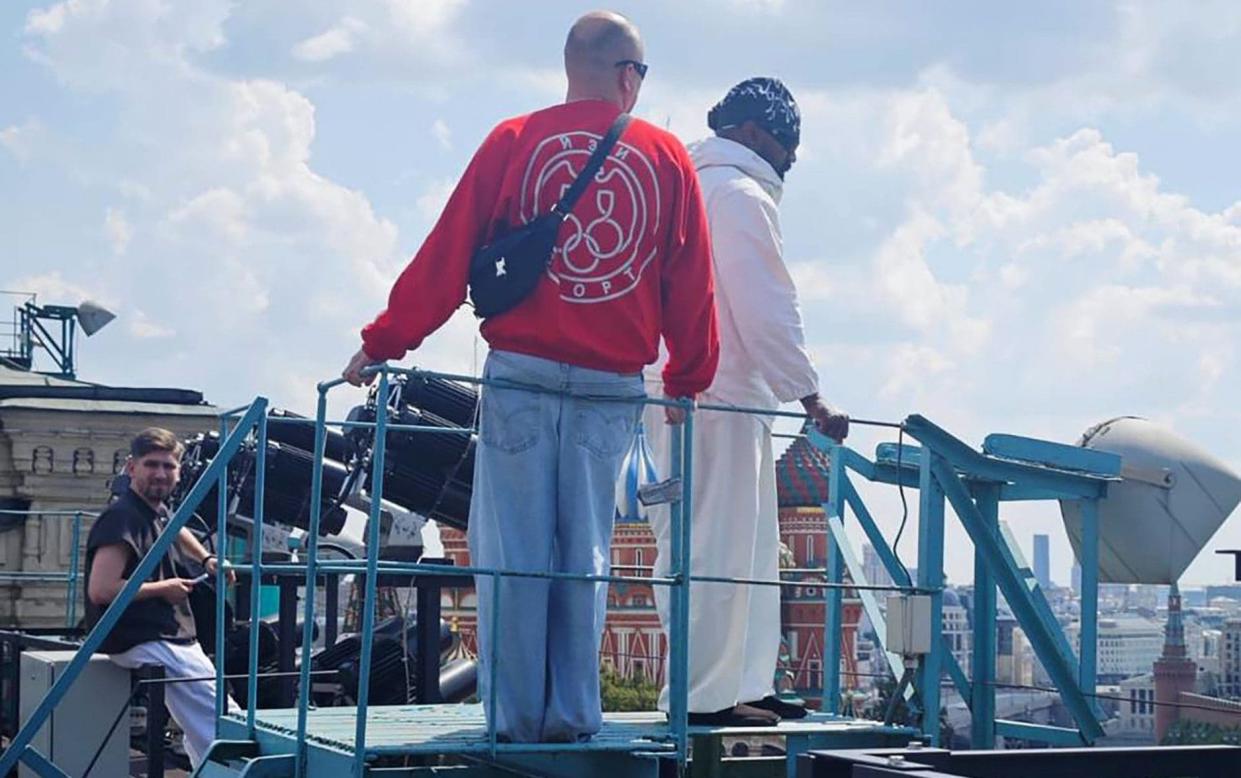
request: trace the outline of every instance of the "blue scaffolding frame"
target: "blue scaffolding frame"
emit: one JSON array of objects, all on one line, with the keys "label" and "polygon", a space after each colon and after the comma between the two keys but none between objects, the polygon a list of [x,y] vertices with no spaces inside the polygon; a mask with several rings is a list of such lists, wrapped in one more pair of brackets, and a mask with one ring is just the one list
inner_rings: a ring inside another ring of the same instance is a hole
[{"label": "blue scaffolding frame", "polygon": [[[1094,700],[1097,662],[1098,501],[1106,497],[1108,485],[1120,480],[1120,456],[1014,435],[990,435],[979,452],[920,415],[912,415],[904,421],[904,432],[922,445],[880,444],[874,462],[811,431],[810,441],[832,454],[832,486],[825,509],[836,563],[829,559],[829,570],[838,570],[847,560],[852,581],[867,584],[863,569],[848,549],[844,521],[848,507],[894,581],[909,585],[908,574],[887,543],[848,475],[851,471],[871,482],[918,489],[919,519],[917,569],[917,588],[930,592],[932,629],[942,628],[942,603],[945,506],[950,506],[975,546],[975,597],[971,675],[967,677],[943,639],[931,641],[931,650],[920,660],[916,685],[924,735],[933,745],[939,742],[940,678],[947,673],[971,711],[971,745],[975,748],[994,748],[996,734],[1063,745],[1091,744],[1103,734]],[[1081,503],[1083,520],[1080,657],[1075,655],[1035,579],[998,523],[1001,503],[1032,500],[1069,500]],[[1075,729],[995,719],[996,591],[1002,593],[1077,725]],[[883,640],[883,623],[877,607],[862,601]],[[838,675],[824,692],[827,700],[840,693]],[[824,660],[838,666],[837,656]],[[896,671],[894,657],[888,663]]]},{"label": "blue scaffolding frame", "polygon": [[[990,436],[980,453],[916,414],[899,426],[922,447],[881,444],[873,461],[812,431],[808,437],[830,456],[826,578],[822,721],[838,718],[843,594],[846,589],[858,590],[878,627],[873,591],[921,593],[931,596],[933,629],[941,628],[945,507],[950,504],[975,544],[975,565],[987,610],[975,623],[974,678],[967,678],[942,640],[935,640],[918,667],[915,704],[922,709],[922,735],[937,744],[941,677],[946,671],[972,709],[974,747],[992,747],[996,733],[1060,743],[1090,743],[1102,733],[1090,695],[1094,692],[1097,582],[1097,504],[1112,481],[1119,480],[1119,457],[1026,438]],[[695,411],[772,413],[764,409],[706,406],[668,399],[614,400],[684,408],[687,421],[673,432],[671,479],[681,480],[680,499],[672,503],[672,571],[667,578],[535,573],[378,560],[386,432],[396,430],[436,434],[471,434],[475,430],[390,424],[385,413],[393,375],[495,385],[475,377],[385,366],[372,369],[378,380],[378,413],[374,422],[328,421],[327,393],[344,382],[339,379],[319,384],[315,420],[269,419],[267,398],[221,413],[220,449],[82,647],[0,759],[0,776],[21,760],[44,777],[64,774],[29,744],[209,490],[218,484],[218,526],[226,526],[228,467],[246,437],[256,437],[254,538],[262,537],[266,442],[268,422],[315,424],[312,495],[320,492],[327,426],[372,429],[374,438],[366,560],[319,562],[320,500],[311,500],[304,564],[271,564],[251,549],[251,580],[260,580],[264,572],[303,572],[308,593],[322,572],[364,573],[372,583],[381,572],[407,575],[518,576],[673,586],[669,665],[670,707],[667,725],[643,724],[634,743],[514,744],[497,742],[493,715],[487,715],[486,738],[454,753],[480,753],[491,757],[617,751],[667,753],[685,769],[692,735],[687,710],[689,582],[710,580],[747,585],[786,585],[790,583],[690,576],[693,428]],[[1085,509],[1081,660],[1074,658],[1042,595],[999,532],[999,505],[1007,500],[1079,500]],[[257,715],[257,630],[251,633],[247,679],[248,705],[242,720],[225,713],[224,665],[217,661],[217,736],[244,726],[244,739],[217,740],[218,750],[250,753],[255,743],[275,737],[293,741],[292,752],[262,756],[272,766],[305,777],[312,759],[325,753],[360,778],[373,758],[411,750],[367,743],[369,683],[360,683],[351,743],[319,741],[312,754],[310,675],[315,597],[305,597],[299,690],[294,721],[265,725]],[[1004,594],[1078,725],[1077,730],[994,720],[994,587]],[[913,582],[879,531],[849,476],[850,471],[871,481],[919,490],[918,576]],[[896,584],[888,586],[867,582],[845,535],[846,507],[853,513]],[[376,586],[365,586],[359,677],[368,679],[372,658]],[[217,623],[223,623],[225,570],[217,569]],[[258,613],[259,586],[251,587],[251,613]],[[216,656],[223,656],[223,632],[217,632]],[[851,744],[856,731],[842,735],[841,745]],[[890,735],[909,731],[903,728],[885,728]],[[504,383],[507,388],[549,391]],[[497,672],[494,652],[489,671]]]}]

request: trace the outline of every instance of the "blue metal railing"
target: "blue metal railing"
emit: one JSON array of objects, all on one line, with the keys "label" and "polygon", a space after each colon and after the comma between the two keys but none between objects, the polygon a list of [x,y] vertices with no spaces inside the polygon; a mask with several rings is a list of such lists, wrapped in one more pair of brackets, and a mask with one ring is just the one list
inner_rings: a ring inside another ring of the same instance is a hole
[{"label": "blue metal railing", "polygon": [[63,572],[49,571],[26,571],[0,572],[0,583],[24,584],[31,583],[66,583],[66,627],[72,629],[77,621],[77,611],[78,585],[80,581],[80,564],[82,521],[84,517],[98,515],[93,512],[81,510],[75,511],[53,511],[0,509],[0,515],[10,515],[56,519],[72,521],[70,544],[69,569]]},{"label": "blue metal railing", "polygon": [[[386,413],[393,374],[559,394],[563,392],[445,373],[383,366],[369,369],[379,380],[376,422],[332,421],[326,420],[327,393],[344,382],[338,379],[318,385],[311,495],[320,494],[327,426],[374,431],[366,561],[320,563],[317,554],[322,508],[320,499],[311,499],[305,564],[263,563],[261,549],[266,442],[268,423],[305,423],[309,420],[268,417],[266,399],[221,414],[221,446],[158,540],[92,632],[83,647],[0,760],[0,775],[18,760],[42,766],[47,762],[29,746],[32,737],[101,642],[208,491],[218,485],[218,527],[227,524],[226,487],[230,463],[244,439],[252,435],[258,439],[250,567],[251,580],[260,580],[264,572],[304,571],[306,592],[313,592],[317,575],[328,570],[366,574],[359,677],[368,679],[372,661],[377,578],[379,574],[490,576],[493,583],[493,635],[500,608],[498,581],[505,576],[573,579],[581,581],[634,582],[674,587],[669,642],[670,713],[666,731],[652,733],[652,738],[669,740],[682,769],[686,764],[689,747],[688,706],[688,647],[690,582],[715,581],[746,585],[798,585],[804,582],[754,580],[691,575],[690,560],[692,544],[692,463],[695,413],[700,411],[749,413],[805,419],[802,414],[788,414],[761,409],[713,405],[694,406],[693,402],[650,398],[587,398],[597,401],[680,407],[686,412],[686,423],[673,428],[670,478],[682,480],[681,498],[671,504],[672,538],[670,575],[666,578],[525,572],[486,568],[454,568],[378,560],[387,432],[397,430],[434,434],[474,434],[477,430],[389,424]],[[824,705],[834,714],[839,693],[839,634],[843,590],[855,586],[844,582],[841,553],[828,554],[826,583],[815,583],[826,590],[826,645],[831,646],[823,676]],[[306,775],[312,636],[316,605],[314,596],[306,596],[297,709],[295,769],[298,778]],[[365,774],[367,760],[384,749],[366,746],[369,685],[364,679],[358,690],[353,772],[359,778]],[[253,631],[249,648],[245,725],[251,740],[257,732],[257,631]],[[942,580],[942,533],[938,571],[928,569],[915,586],[907,581],[887,587],[855,580],[856,586],[870,590],[938,593]],[[490,696],[486,730],[490,754],[530,750],[530,745],[498,743],[495,728],[494,697]],[[217,712],[224,717],[227,696],[222,662],[217,661]],[[226,572],[222,564],[217,572],[217,623],[222,623]],[[939,694],[937,673],[933,684],[925,679],[919,688],[924,698]],[[488,648],[493,681],[500,658],[495,639]],[[251,613],[258,613],[258,585],[251,588]],[[217,631],[216,657],[223,656],[223,632]],[[834,460],[846,449],[825,443]],[[854,419],[853,423],[897,427],[890,423]],[[557,743],[556,749],[573,750],[589,746]]]},{"label": "blue metal railing", "polygon": [[[1002,436],[1006,442],[1018,441],[1027,453],[1023,459],[982,454],[916,414],[905,421],[904,432],[922,443],[922,448],[881,444],[874,462],[847,448],[835,446],[811,430],[810,441],[831,453],[832,478],[828,504],[829,541],[846,544],[843,529],[846,505],[851,510],[893,581],[909,583],[908,574],[885,540],[847,475],[851,470],[869,481],[919,489],[918,587],[931,593],[931,624],[936,631],[942,624],[942,603],[945,505],[950,505],[974,544],[976,597],[972,677],[967,679],[945,641],[932,639],[930,652],[921,658],[917,684],[924,736],[937,744],[941,676],[946,669],[972,713],[971,741],[974,748],[994,748],[995,734],[1014,723],[995,720],[995,589],[1002,593],[1077,724],[1079,742],[1089,744],[1102,735],[1095,702],[1097,622],[1098,504],[1119,472],[1120,458],[1038,440]],[[999,530],[999,514],[1001,502],[1034,499],[1080,502],[1084,521],[1081,565],[1091,571],[1091,582],[1082,588],[1082,635],[1080,657],[1074,657],[1040,590],[1024,580],[1015,552]],[[1066,729],[1023,724],[1020,736],[1064,745]],[[839,679],[835,676],[824,693],[827,700],[839,694]],[[854,582],[866,582],[859,565],[850,570]],[[825,662],[838,663],[838,645]]]},{"label": "blue metal railing", "polygon": [[[306,590],[311,591],[317,576],[324,572],[365,573],[367,582],[363,607],[359,677],[367,679],[371,665],[377,576],[382,573],[416,576],[491,576],[493,583],[492,629],[494,635],[501,607],[499,580],[503,577],[527,577],[602,582],[643,583],[674,588],[669,646],[670,711],[667,736],[683,766],[688,754],[688,623],[690,582],[713,581],[753,585],[789,585],[794,582],[753,580],[690,575],[692,467],[694,414],[696,410],[773,414],[769,410],[726,406],[694,406],[692,402],[650,398],[589,398],[599,401],[682,407],[686,412],[686,422],[673,430],[670,479],[682,479],[681,499],[672,504],[671,574],[666,578],[541,572],[535,573],[480,567],[446,567],[378,560],[384,468],[388,431],[459,435],[475,434],[474,428],[447,429],[422,425],[389,424],[386,412],[391,386],[390,377],[434,378],[476,385],[500,385],[532,392],[564,394],[555,390],[481,379],[471,376],[381,366],[369,370],[378,380],[376,405],[381,411],[374,422],[326,420],[327,394],[345,382],[338,378],[318,385],[311,494],[319,494],[327,428],[364,429],[373,432],[367,559],[348,562],[320,562],[316,554],[322,510],[319,500],[311,500],[304,564],[263,563],[252,553],[253,576],[268,572],[304,572]],[[295,774],[304,777],[308,761],[307,735],[310,705],[311,629],[315,616],[315,600],[307,596],[304,605],[304,631],[301,649],[301,682],[298,687]],[[381,752],[366,745],[369,684],[359,685],[354,740],[354,775],[363,776],[367,760]],[[495,695],[489,695],[487,738],[490,754],[528,750],[528,745],[498,743],[495,725]],[[246,714],[247,729],[252,738],[256,727],[255,695],[250,693]],[[488,648],[492,688],[500,659],[495,639]],[[260,431],[269,423],[308,424],[306,419],[266,418],[259,421]],[[888,591],[917,591],[913,586],[867,586]],[[248,672],[248,685],[252,688],[258,671],[252,656]],[[838,578],[828,589],[838,594],[847,586]],[[839,623],[840,597],[831,603]],[[557,748],[573,749],[573,744],[558,744]],[[801,414],[774,414],[804,419]]]}]

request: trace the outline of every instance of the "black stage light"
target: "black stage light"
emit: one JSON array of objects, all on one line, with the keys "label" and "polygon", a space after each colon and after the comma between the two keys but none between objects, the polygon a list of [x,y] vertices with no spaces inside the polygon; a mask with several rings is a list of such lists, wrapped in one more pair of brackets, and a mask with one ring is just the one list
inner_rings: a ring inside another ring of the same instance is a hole
[{"label": "black stage light", "polygon": [[479,394],[475,387],[443,379],[421,376],[410,376],[403,383],[402,400],[410,406],[428,411],[448,421],[457,426],[472,427],[474,423]]},{"label": "black stage light", "polygon": [[[383,498],[408,510],[462,530],[467,525],[474,467],[474,436],[465,428],[431,411],[409,406],[403,378],[397,378],[397,399],[389,409],[389,423],[396,425],[433,427],[461,432],[437,432],[393,429],[386,434]],[[374,431],[370,428],[360,428],[349,434],[355,448],[369,452],[361,458],[368,490],[372,476]],[[356,421],[375,422],[376,399],[373,393],[368,404],[352,409],[350,419]],[[441,381],[441,386],[454,386]],[[437,406],[444,410],[446,403]]]},{"label": "black stage light", "polygon": [[[274,409],[269,413],[268,434],[269,440],[284,443],[312,453],[314,449],[315,429],[313,424],[285,422],[280,420],[304,420],[308,418],[284,409]],[[344,434],[335,429],[328,428],[326,432],[324,458],[348,464],[353,453],[352,447]]]},{"label": "black stage light", "polygon": [[[287,444],[269,440],[267,444],[264,520],[283,524],[305,530],[309,528],[313,458],[310,452]],[[343,529],[346,517],[345,511],[339,504],[339,499],[348,479],[349,469],[338,461],[324,459],[322,472],[320,535],[336,535]],[[234,456],[229,468],[228,512],[250,517],[254,511],[256,452],[252,445],[246,445]],[[178,504],[218,450],[218,436],[213,434],[190,441],[183,459],[183,475],[180,495],[174,495],[174,504]],[[196,513],[210,527],[214,528],[217,514],[218,489],[214,486],[199,505]]]}]

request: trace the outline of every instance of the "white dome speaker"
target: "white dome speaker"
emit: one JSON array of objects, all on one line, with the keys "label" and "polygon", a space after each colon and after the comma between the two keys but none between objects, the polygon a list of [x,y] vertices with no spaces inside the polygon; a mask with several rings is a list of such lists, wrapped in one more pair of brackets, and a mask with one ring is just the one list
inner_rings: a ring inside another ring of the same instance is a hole
[{"label": "white dome speaker", "polygon": [[[1171,584],[1177,580],[1241,501],[1241,479],[1229,466],[1165,428],[1138,417],[1119,417],[1089,429],[1077,445],[1122,456],[1122,481],[1109,486],[1107,497],[1099,502],[1099,581],[1107,583]],[[1081,558],[1081,511],[1077,501],[1062,501],[1061,507],[1066,529],[1079,562]]]}]

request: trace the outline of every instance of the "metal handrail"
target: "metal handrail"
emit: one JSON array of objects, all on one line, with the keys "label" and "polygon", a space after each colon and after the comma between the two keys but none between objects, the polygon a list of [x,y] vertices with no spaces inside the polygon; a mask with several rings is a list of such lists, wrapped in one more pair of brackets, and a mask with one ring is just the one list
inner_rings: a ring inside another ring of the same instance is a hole
[{"label": "metal handrail", "polygon": [[[374,581],[380,572],[444,576],[458,575],[490,576],[493,582],[492,631],[495,635],[501,606],[499,579],[506,576],[617,582],[639,582],[673,587],[669,671],[670,701],[669,727],[679,763],[684,766],[688,756],[688,640],[689,582],[710,581],[748,585],[785,585],[791,582],[690,575],[693,424],[696,410],[771,415],[769,410],[711,405],[695,405],[692,401],[661,398],[598,397],[470,376],[381,365],[366,368],[364,375],[378,377],[378,408],[387,407],[391,375],[426,377],[484,386],[489,385],[601,401],[683,408],[687,420],[673,430],[671,478],[682,478],[682,500],[672,503],[672,571],[666,579],[542,572],[538,573],[481,567],[449,568],[378,560],[379,529],[387,430],[407,426],[416,431],[464,434],[474,431],[389,424],[386,413],[378,413],[374,422],[329,422],[326,418],[327,392],[345,383],[340,377],[318,384],[311,494],[319,493],[327,426],[373,430],[371,499],[366,558],[353,564],[337,562],[318,563],[317,545],[322,509],[319,500],[311,500],[304,566],[261,562],[260,555],[252,554],[253,575],[260,575],[264,570],[291,572],[303,569],[308,592],[321,570],[362,573],[364,569],[368,581]],[[303,672],[298,695],[294,776],[303,778],[308,764],[307,737],[310,685],[305,673],[311,665],[309,629],[314,622],[315,598],[305,597],[301,665]],[[364,776],[366,760],[383,750],[366,746],[368,684],[359,686],[354,747],[354,776]],[[360,677],[368,676],[373,646],[373,622],[377,587],[368,584],[365,595],[359,670]],[[495,693],[488,699],[487,734],[491,754],[522,749],[521,744],[498,744],[495,720]],[[254,694],[249,697],[246,721],[250,736],[254,737]],[[492,640],[489,648],[493,690],[497,663],[497,640]],[[923,588],[893,585],[868,587],[888,591],[927,591]],[[899,425],[862,419],[851,423],[887,427]],[[275,418],[276,423],[308,424],[310,420]],[[814,584],[839,593],[837,586]],[[251,680],[258,668],[250,662]],[[804,415],[775,412],[800,418]],[[269,420],[262,419],[261,430]]]},{"label": "metal handrail", "polygon": [[80,576],[80,562],[82,521],[85,516],[98,517],[98,513],[82,510],[70,511],[62,510],[46,511],[26,509],[0,509],[0,515],[38,516],[73,520],[69,569],[63,572],[39,571],[22,571],[0,572],[0,583],[66,583],[66,627],[72,628],[77,620],[77,588]]},{"label": "metal handrail", "polygon": [[[688,755],[688,617],[691,580],[750,585],[816,585],[828,591],[828,622],[839,618],[840,593],[845,588],[829,558],[826,582],[792,582],[691,575],[693,430],[696,411],[727,412],[806,418],[802,415],[770,410],[694,403],[685,399],[601,397],[455,374],[378,365],[364,371],[378,377],[379,408],[387,408],[391,375],[425,377],[609,402],[682,408],[686,421],[673,429],[671,478],[682,479],[682,498],[671,505],[672,528],[671,571],[666,579],[558,573],[536,573],[483,567],[449,568],[378,560],[387,434],[390,428],[463,435],[474,430],[388,424],[388,413],[378,413],[375,422],[326,421],[327,392],[345,382],[340,378],[318,384],[311,494],[321,492],[327,426],[373,430],[371,495],[365,573],[371,582],[382,572],[416,575],[487,575],[493,580],[492,628],[495,635],[501,606],[498,583],[503,576],[561,578],[586,581],[632,581],[673,587],[669,661],[670,711],[668,728],[679,764],[684,768]],[[0,776],[20,759],[45,765],[47,760],[28,746],[33,735],[111,629],[179,531],[211,488],[218,486],[220,527],[227,521],[226,487],[229,465],[245,438],[257,437],[255,501],[252,513],[254,539],[261,538],[264,521],[263,506],[267,428],[269,422],[303,424],[310,420],[269,417],[266,398],[259,397],[248,406],[219,413],[221,446],[147,555],[88,636],[82,648],[0,760]],[[304,570],[306,591],[312,591],[320,571],[362,572],[362,565],[318,561],[318,541],[322,510],[321,500],[311,500],[304,566],[262,562],[262,554],[251,552],[250,571],[253,580],[259,580],[265,572]],[[305,597],[294,774],[301,778],[306,774],[312,632],[315,618],[316,597]],[[383,749],[366,745],[369,684],[363,683],[358,689],[353,773],[360,778],[365,774],[367,761]],[[376,586],[366,586],[362,629],[359,677],[368,677],[373,657]],[[248,695],[245,724],[251,740],[257,733],[257,631],[251,633],[247,674]],[[487,721],[488,749],[492,755],[510,750],[529,750],[527,746],[497,742],[494,693]],[[217,718],[223,717],[226,694],[223,662],[216,662]],[[225,564],[217,567],[217,622],[222,623],[225,588]],[[885,591],[926,592],[929,587],[891,585],[867,587]],[[494,685],[498,641],[492,640],[489,667]],[[258,586],[251,588],[251,613],[259,612]],[[853,419],[854,424],[893,427],[894,423]],[[217,657],[222,655],[222,631],[217,631]],[[826,698],[830,673],[824,671],[824,692]]]}]

